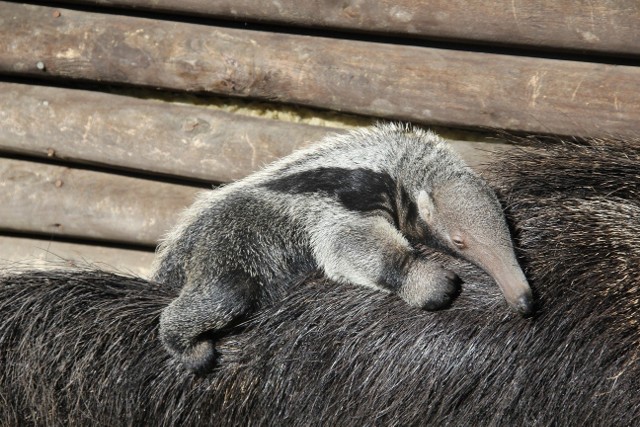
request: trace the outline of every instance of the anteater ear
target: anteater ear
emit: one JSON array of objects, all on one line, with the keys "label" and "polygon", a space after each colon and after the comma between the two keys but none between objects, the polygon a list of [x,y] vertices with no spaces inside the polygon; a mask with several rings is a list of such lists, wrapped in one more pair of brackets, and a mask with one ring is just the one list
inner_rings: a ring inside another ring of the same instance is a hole
[{"label": "anteater ear", "polygon": [[423,220],[429,224],[431,224],[433,220],[434,212],[435,207],[434,206],[433,199],[429,193],[422,189],[418,195],[417,201],[417,205],[419,214]]}]

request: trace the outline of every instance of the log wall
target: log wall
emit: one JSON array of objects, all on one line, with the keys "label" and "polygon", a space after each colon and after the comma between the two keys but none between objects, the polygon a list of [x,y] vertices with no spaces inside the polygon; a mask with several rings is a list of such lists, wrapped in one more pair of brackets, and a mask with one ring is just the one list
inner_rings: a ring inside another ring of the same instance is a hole
[{"label": "log wall", "polygon": [[313,2],[273,1],[66,0],[51,8],[47,2],[0,2],[0,93],[0,265],[32,258],[41,266],[44,242],[64,260],[84,253],[91,262],[122,263],[122,269],[145,275],[154,245],[201,189],[239,179],[264,165],[326,135],[383,119],[402,120],[440,128],[473,167],[481,167],[501,145],[484,143],[481,133],[489,128],[518,132],[589,136],[636,136],[640,126],[640,5],[634,1],[490,1],[486,2],[418,1],[375,2],[318,0]]},{"label": "log wall", "polygon": [[9,17],[0,28],[0,38],[13,41],[0,46],[0,72],[59,80],[87,80],[274,101],[393,119],[451,126],[486,126],[518,131],[597,135],[612,133],[626,136],[637,129],[637,118],[640,114],[639,68],[630,66],[361,41],[257,31],[84,12],[0,2],[0,6]]}]

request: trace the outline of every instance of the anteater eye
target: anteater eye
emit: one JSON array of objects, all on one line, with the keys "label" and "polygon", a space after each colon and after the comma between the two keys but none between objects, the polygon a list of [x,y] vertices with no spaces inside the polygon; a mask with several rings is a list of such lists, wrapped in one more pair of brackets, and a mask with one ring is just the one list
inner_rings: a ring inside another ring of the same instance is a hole
[{"label": "anteater eye", "polygon": [[466,246],[464,240],[459,236],[452,236],[452,241],[454,244],[456,246],[461,249],[464,249]]}]

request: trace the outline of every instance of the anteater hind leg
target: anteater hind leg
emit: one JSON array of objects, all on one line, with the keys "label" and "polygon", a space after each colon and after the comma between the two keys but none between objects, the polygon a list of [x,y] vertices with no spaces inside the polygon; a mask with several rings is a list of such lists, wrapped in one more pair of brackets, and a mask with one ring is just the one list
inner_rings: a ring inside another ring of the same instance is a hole
[{"label": "anteater hind leg", "polygon": [[456,274],[421,256],[414,250],[404,236],[383,217],[369,217],[356,221],[322,226],[316,237],[316,258],[328,277],[333,279],[385,290],[396,293],[410,305],[431,310],[446,307],[460,291],[460,281]]},{"label": "anteater hind leg", "polygon": [[185,287],[179,296],[163,310],[160,319],[160,338],[164,346],[171,355],[182,362],[185,367],[196,372],[205,372],[213,367],[215,356],[214,342],[211,337],[215,332],[229,327],[253,310],[255,296],[250,292],[251,286],[243,286],[236,282],[232,284],[220,284],[196,287]]}]

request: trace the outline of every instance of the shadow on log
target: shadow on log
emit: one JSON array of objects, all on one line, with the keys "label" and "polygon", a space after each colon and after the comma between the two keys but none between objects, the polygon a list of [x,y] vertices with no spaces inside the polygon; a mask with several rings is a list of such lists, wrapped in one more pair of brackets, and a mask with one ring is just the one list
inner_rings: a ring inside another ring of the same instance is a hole
[{"label": "shadow on log", "polygon": [[637,143],[611,141],[589,145],[559,144],[544,150],[514,150],[499,165],[505,203],[518,235],[519,250],[540,304],[534,319],[523,319],[508,310],[498,290],[482,273],[467,264],[433,253],[465,280],[462,294],[450,309],[431,313],[409,308],[398,298],[354,287],[336,285],[312,278],[296,287],[284,302],[265,309],[221,341],[219,369],[205,377],[196,377],[183,370],[166,355],[157,338],[158,313],[176,294],[144,280],[97,271],[45,272],[3,276],[0,293],[0,425],[387,425],[634,425],[640,416],[640,249],[639,156]]}]

